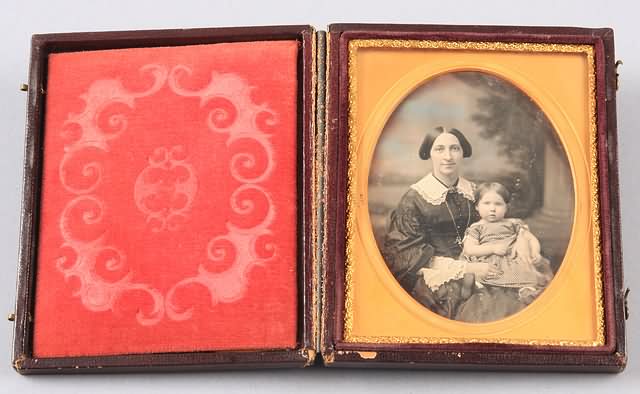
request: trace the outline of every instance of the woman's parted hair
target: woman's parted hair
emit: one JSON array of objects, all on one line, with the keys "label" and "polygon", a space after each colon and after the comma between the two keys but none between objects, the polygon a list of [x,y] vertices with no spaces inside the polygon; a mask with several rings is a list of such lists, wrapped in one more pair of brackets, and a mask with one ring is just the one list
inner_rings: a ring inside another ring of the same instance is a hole
[{"label": "woman's parted hair", "polygon": [[477,205],[481,199],[487,192],[492,191],[496,193],[501,196],[506,204],[510,204],[509,203],[511,199],[511,194],[505,186],[500,183],[496,182],[486,182],[478,185],[474,193],[475,203]]},{"label": "woman's parted hair", "polygon": [[425,137],[419,149],[419,157],[423,160],[430,160],[430,152],[434,142],[439,135],[445,133],[449,133],[455,136],[458,140],[461,146],[463,153],[463,158],[471,157],[472,153],[472,149],[471,145],[467,139],[462,132],[454,128],[448,129],[450,130],[445,130],[444,127],[437,127],[434,129],[429,131]]}]

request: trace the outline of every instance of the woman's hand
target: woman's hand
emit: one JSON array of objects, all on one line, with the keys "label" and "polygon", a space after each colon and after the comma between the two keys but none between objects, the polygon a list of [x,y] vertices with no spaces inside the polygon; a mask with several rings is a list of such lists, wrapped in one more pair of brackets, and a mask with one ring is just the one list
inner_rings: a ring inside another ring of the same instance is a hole
[{"label": "woman's hand", "polygon": [[529,243],[526,237],[526,232],[522,229],[521,229],[513,245],[512,249],[512,253],[510,257],[514,259],[519,258],[526,262],[530,262],[532,258]]},{"label": "woman's hand", "polygon": [[535,266],[541,259],[542,257],[539,253],[537,254],[532,254],[529,260],[527,261],[531,264]]},{"label": "woman's hand", "polygon": [[500,256],[502,256],[506,255],[509,249],[509,245],[506,243],[498,243],[494,245],[493,250],[493,254]]},{"label": "woman's hand", "polygon": [[485,276],[485,279],[491,280],[492,279],[496,279],[503,275],[503,271],[497,266],[499,265],[492,264],[488,266],[488,270]]}]

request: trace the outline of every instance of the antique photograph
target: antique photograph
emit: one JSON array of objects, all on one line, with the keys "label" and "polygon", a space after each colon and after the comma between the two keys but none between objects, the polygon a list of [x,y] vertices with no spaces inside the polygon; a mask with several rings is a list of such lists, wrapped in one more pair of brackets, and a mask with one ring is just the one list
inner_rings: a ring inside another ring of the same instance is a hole
[{"label": "antique photograph", "polygon": [[572,174],[566,152],[551,123],[539,106],[524,92],[507,80],[495,75],[477,71],[449,72],[426,81],[410,93],[395,109],[383,129],[375,149],[368,180],[368,204],[374,236],[387,267],[405,291],[430,311],[452,320],[471,323],[491,322],[506,318],[526,308],[546,289],[561,265],[569,243],[573,224],[575,195]]}]

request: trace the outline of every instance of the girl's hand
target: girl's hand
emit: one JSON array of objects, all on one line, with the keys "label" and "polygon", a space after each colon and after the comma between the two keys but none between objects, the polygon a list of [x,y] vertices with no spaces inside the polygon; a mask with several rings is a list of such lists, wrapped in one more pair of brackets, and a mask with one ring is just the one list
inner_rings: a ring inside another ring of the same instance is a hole
[{"label": "girl's hand", "polygon": [[495,245],[494,244],[493,253],[500,256],[503,256],[507,254],[509,247],[509,245],[505,243],[499,243]]}]

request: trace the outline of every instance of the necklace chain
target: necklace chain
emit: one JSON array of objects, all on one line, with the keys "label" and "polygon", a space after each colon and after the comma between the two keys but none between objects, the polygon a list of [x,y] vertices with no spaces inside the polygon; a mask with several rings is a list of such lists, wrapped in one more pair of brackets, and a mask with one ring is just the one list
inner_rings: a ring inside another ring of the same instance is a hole
[{"label": "necklace chain", "polygon": [[[462,245],[462,238],[459,231],[458,232],[458,227],[453,214],[445,197],[445,204],[446,206],[452,221],[457,236],[456,238],[456,242],[458,245]],[[470,223],[470,213],[471,211],[469,201],[465,199],[467,203],[468,213],[468,218],[466,228],[468,228]]]}]

